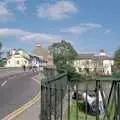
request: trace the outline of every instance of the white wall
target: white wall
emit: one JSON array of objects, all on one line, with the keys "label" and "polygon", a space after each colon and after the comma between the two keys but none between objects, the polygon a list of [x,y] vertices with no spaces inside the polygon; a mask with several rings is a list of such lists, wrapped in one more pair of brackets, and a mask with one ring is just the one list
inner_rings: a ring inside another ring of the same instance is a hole
[{"label": "white wall", "polygon": [[114,63],[114,61],[112,60],[104,60],[103,62],[103,66],[105,74],[107,75],[111,75],[112,73],[112,66]]},{"label": "white wall", "polygon": [[[84,70],[84,68],[89,68],[90,71],[93,71],[96,66],[94,65],[94,61],[90,59],[85,59],[87,60],[75,60],[74,63],[74,67],[75,67],[77,72],[79,72],[79,68],[81,68],[81,70]],[[112,73],[112,69],[111,68],[114,63],[114,61],[112,60],[103,60],[103,64],[104,74],[107,75],[111,75]],[[89,64],[87,65],[86,63],[88,60]]]},{"label": "white wall", "polygon": [[[22,67],[24,65],[28,66],[29,64],[28,60],[22,57],[19,57],[15,58],[14,56],[9,59],[7,61],[6,67]],[[17,61],[19,61],[19,64],[17,64]],[[26,64],[25,62],[26,60]]]}]

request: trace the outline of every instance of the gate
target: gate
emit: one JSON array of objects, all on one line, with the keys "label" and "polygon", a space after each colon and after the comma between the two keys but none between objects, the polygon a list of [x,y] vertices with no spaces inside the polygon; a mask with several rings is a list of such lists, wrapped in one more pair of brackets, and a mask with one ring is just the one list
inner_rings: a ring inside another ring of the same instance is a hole
[{"label": "gate", "polygon": [[[77,80],[73,83],[68,80],[67,73],[63,73],[63,74],[52,77],[46,80],[42,80],[41,83],[41,114],[40,116],[41,120],[120,120],[120,80],[110,77],[100,77],[96,79],[82,80]],[[93,97],[95,101],[90,103],[90,97],[92,102]],[[101,99],[99,94],[99,93],[101,93]],[[99,100],[102,99],[102,102]]]}]

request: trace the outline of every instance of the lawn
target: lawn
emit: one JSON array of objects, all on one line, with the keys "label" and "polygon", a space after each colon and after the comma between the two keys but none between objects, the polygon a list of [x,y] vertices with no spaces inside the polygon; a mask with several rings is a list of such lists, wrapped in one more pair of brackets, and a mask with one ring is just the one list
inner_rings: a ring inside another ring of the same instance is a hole
[{"label": "lawn", "polygon": [[[75,112],[78,111],[78,120],[82,120],[86,120],[86,115],[83,109],[84,109],[84,106],[82,102],[80,100],[78,103],[79,105],[77,105],[76,101],[72,101],[72,103],[70,107],[70,119],[68,120],[77,120],[76,117],[77,119],[77,112]],[[109,105],[108,109],[110,117],[110,118],[108,119],[113,120],[114,113],[115,109],[114,110],[114,105]],[[87,114],[87,120],[96,120],[96,116],[93,116],[89,114]],[[103,120],[103,116],[99,116],[100,120]],[[78,106],[78,110],[77,110],[77,106]],[[105,120],[107,120],[106,118]]]},{"label": "lawn", "polygon": [[[77,107],[76,109],[77,105],[76,101],[73,101],[73,102],[70,108],[71,112],[70,110],[70,120],[76,120],[77,112],[76,113],[77,109]],[[82,105],[84,104],[79,101],[78,114],[78,120],[85,120],[85,111],[84,113],[83,108],[84,106]],[[87,113],[87,120],[96,120],[96,117],[91,115],[88,115]]]}]

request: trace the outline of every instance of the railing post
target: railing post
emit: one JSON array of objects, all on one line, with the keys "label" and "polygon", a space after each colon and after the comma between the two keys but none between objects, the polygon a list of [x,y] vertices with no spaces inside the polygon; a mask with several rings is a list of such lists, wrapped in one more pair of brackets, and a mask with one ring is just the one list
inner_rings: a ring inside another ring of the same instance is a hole
[{"label": "railing post", "polygon": [[100,81],[98,80],[96,80],[96,120],[99,120],[99,85]]},{"label": "railing post", "polygon": [[68,81],[68,120],[70,120],[70,83]]},{"label": "railing post", "polygon": [[49,111],[50,109],[49,114],[50,112],[49,116],[49,120],[51,120],[52,110],[51,108],[52,104],[52,88],[50,82],[49,85],[50,95],[49,99],[50,97],[49,107]]},{"label": "railing post", "polygon": [[118,105],[117,103],[118,107],[118,113],[117,120],[120,120],[120,81],[118,81],[118,89],[117,93],[119,94],[117,94],[118,98],[117,96],[118,100],[117,99],[118,103]]},{"label": "railing post", "polygon": [[40,116],[41,120],[45,120],[45,86],[43,85],[41,85],[41,112]]},{"label": "railing post", "polygon": [[45,105],[46,103],[45,108],[45,114],[46,112],[45,116],[46,120],[48,120],[48,115],[49,117],[48,111],[49,109],[48,104],[49,106],[48,101],[49,103],[48,94],[48,83],[46,83],[46,94],[45,98],[46,100]]},{"label": "railing post", "polygon": [[117,120],[117,82],[115,80],[114,92],[114,96],[115,108],[114,116],[114,120]]},{"label": "railing post", "polygon": [[62,120],[63,116],[63,89],[61,84],[61,104],[60,102],[61,106],[61,113],[60,120]]},{"label": "railing post", "polygon": [[76,120],[78,120],[78,82],[76,85]]},{"label": "railing post", "polygon": [[107,103],[107,107],[109,105],[110,99],[112,95],[112,93],[114,86],[115,82],[113,81],[112,80],[112,85],[110,91]]},{"label": "railing post", "polygon": [[[113,80],[112,83],[110,91],[108,98],[107,105],[106,104],[106,109],[107,110],[108,107],[110,102],[111,96],[112,98],[112,103],[111,101],[112,104],[110,108],[111,109],[113,105],[114,97],[113,95],[112,97],[112,92],[114,92],[114,90],[115,82]],[[108,118],[107,119],[109,120],[110,119],[110,115],[111,111],[107,111],[105,112],[107,112],[107,116]],[[105,113],[103,120],[105,120],[106,115]]]},{"label": "railing post", "polygon": [[87,114],[88,110],[87,103],[88,99],[87,101],[88,88],[88,84],[86,82],[86,94],[85,107],[85,120],[87,120]]},{"label": "railing post", "polygon": [[55,99],[54,104],[55,102],[54,111],[54,120],[57,120],[57,107],[56,109],[57,105],[57,93],[56,84],[54,85],[55,89],[54,87],[55,91]]},{"label": "railing post", "polygon": [[107,116],[107,120],[109,120],[110,119],[108,113],[107,106],[105,98],[103,89],[100,83],[100,91],[101,93],[104,106],[104,110],[105,114],[103,118],[103,120],[105,120],[106,115]]}]

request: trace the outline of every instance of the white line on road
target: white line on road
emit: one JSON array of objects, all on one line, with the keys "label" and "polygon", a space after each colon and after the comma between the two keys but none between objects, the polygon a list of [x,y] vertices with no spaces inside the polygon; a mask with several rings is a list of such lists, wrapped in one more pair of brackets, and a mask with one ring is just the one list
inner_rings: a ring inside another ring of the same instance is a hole
[{"label": "white line on road", "polygon": [[2,86],[4,86],[7,82],[8,81],[4,81],[1,85]]}]

